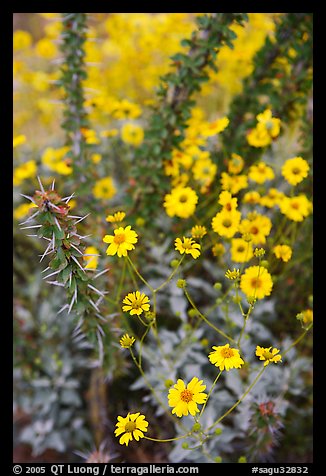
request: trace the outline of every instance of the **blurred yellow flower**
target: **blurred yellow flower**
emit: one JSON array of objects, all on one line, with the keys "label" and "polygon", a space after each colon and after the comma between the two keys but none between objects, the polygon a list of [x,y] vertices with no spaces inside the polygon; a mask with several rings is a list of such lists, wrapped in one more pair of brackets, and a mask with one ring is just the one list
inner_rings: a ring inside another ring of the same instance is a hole
[{"label": "blurred yellow flower", "polygon": [[163,207],[164,206],[167,214],[171,217],[176,216],[182,218],[187,218],[191,216],[195,212],[197,201],[198,203],[198,197],[196,193],[192,188],[188,187],[180,187],[173,188],[170,194],[165,195]]},{"label": "blurred yellow flower", "polygon": [[37,166],[35,160],[30,160],[15,168],[13,174],[13,182],[14,186],[18,186],[19,185],[26,179],[35,177],[37,172]]},{"label": "blurred yellow flower", "polygon": [[290,246],[286,245],[278,245],[273,247],[273,252],[277,258],[282,260],[282,261],[286,262],[290,260],[292,255],[292,250]]},{"label": "blurred yellow flower", "polygon": [[31,46],[32,42],[32,37],[30,33],[26,31],[22,30],[16,30],[13,34],[13,48],[14,52],[26,49]]},{"label": "blurred yellow flower", "polygon": [[213,231],[217,232],[221,236],[228,238],[232,238],[239,229],[239,225],[241,217],[241,213],[236,210],[229,212],[223,210],[216,214],[213,218],[211,223]]},{"label": "blurred yellow flower", "polygon": [[260,184],[265,183],[266,181],[274,179],[275,175],[273,169],[265,164],[264,162],[260,162],[258,163],[259,164],[253,165],[249,168],[248,177],[253,181]]},{"label": "blurred yellow flower", "polygon": [[35,48],[37,55],[43,58],[48,59],[52,59],[56,57],[58,53],[57,47],[56,46],[52,40],[46,38],[42,38],[36,43]]},{"label": "blurred yellow flower", "polygon": [[92,190],[93,195],[97,198],[100,199],[111,199],[116,193],[116,188],[115,186],[112,178],[108,176],[103,178],[96,181],[94,186]]},{"label": "blurred yellow flower", "polygon": [[14,137],[13,140],[13,148],[15,148],[20,145],[24,144],[26,141],[26,136],[22,134],[19,135]]},{"label": "blurred yellow flower", "polygon": [[265,267],[259,266],[251,266],[245,270],[241,277],[240,287],[243,292],[248,298],[261,299],[265,297],[270,295],[273,287],[273,282],[270,274]]},{"label": "blurred yellow flower", "polygon": [[127,123],[122,126],[121,133],[121,137],[123,141],[124,142],[131,145],[138,146],[143,142],[144,136],[144,131],[142,127],[138,125],[131,123]]},{"label": "blurred yellow flower", "polygon": [[[83,259],[88,263],[85,265],[85,269],[97,269],[98,265],[98,259],[99,251],[96,247],[92,246],[89,246],[85,248]],[[86,256],[88,255],[97,255],[95,256]]]},{"label": "blurred yellow flower", "polygon": [[294,186],[301,182],[301,181],[308,176],[309,168],[308,162],[301,157],[294,157],[287,160],[282,167],[282,174],[289,184],[294,185]]}]

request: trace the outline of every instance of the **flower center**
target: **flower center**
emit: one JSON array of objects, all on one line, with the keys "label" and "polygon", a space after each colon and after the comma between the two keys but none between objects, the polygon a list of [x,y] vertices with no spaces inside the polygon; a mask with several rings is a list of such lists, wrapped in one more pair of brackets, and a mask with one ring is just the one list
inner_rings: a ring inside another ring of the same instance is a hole
[{"label": "flower center", "polygon": [[296,175],[300,174],[300,169],[296,167],[292,169],[292,173]]},{"label": "flower center", "polygon": [[191,241],[185,241],[183,244],[183,248],[186,249],[192,249],[192,245]]},{"label": "flower center", "polygon": [[239,246],[237,250],[240,254],[241,253],[245,251],[245,248],[243,246]]},{"label": "flower center", "polygon": [[190,390],[186,389],[182,391],[180,395],[181,400],[187,403],[191,401],[192,401],[193,395],[193,394]]},{"label": "flower center", "polygon": [[141,307],[142,303],[140,299],[136,299],[136,300],[132,302],[131,307],[134,309],[139,309]]},{"label": "flower center", "polygon": [[258,170],[260,173],[264,173],[265,171],[265,165],[263,164],[259,164],[258,166]]},{"label": "flower center", "polygon": [[184,194],[180,196],[179,199],[180,202],[183,203],[187,202],[188,198],[187,195]]},{"label": "flower center", "polygon": [[259,230],[256,226],[252,226],[254,227],[251,227],[250,232],[254,235],[258,234]]},{"label": "flower center", "polygon": [[263,353],[263,357],[267,360],[269,360],[273,358],[273,354],[270,352],[266,350]]},{"label": "flower center", "polygon": [[293,209],[298,210],[299,208],[299,204],[297,202],[293,202],[292,201],[291,206]]},{"label": "flower center", "polygon": [[114,239],[114,243],[118,244],[118,245],[126,241],[126,239],[125,234],[121,233],[122,234],[115,235]]},{"label": "flower center", "polygon": [[231,227],[232,224],[231,220],[227,219],[226,218],[223,222],[223,226],[227,228]]},{"label": "flower center", "polygon": [[125,427],[125,431],[127,432],[131,432],[135,430],[136,428],[136,423],[132,421],[130,421],[126,423]]},{"label": "flower center", "polygon": [[234,356],[234,353],[232,349],[228,348],[225,348],[221,350],[221,355],[225,358],[230,358]]},{"label": "flower center", "polygon": [[261,287],[262,285],[261,279],[259,278],[252,278],[251,283],[252,287],[256,288],[256,289]]},{"label": "flower center", "polygon": [[232,207],[230,203],[228,203],[225,205],[225,209],[229,211],[233,210],[232,209]]}]

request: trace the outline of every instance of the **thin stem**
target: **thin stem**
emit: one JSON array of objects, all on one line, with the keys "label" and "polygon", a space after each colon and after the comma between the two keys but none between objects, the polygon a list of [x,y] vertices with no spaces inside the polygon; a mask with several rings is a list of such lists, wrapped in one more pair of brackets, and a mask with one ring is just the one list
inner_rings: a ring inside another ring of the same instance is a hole
[{"label": "thin stem", "polygon": [[128,255],[127,254],[127,259],[134,271],[142,282],[153,292],[154,292],[154,289],[145,279],[139,272]]},{"label": "thin stem", "polygon": [[235,340],[231,337],[226,334],[221,330],[211,323],[198,309],[194,303],[189,295],[188,291],[185,288],[184,290],[185,294],[189,302],[193,308],[204,321],[217,332],[225,338],[231,342],[235,343]]},{"label": "thin stem", "polygon": [[210,430],[219,423],[237,407],[251,390],[260,378],[265,370],[267,368],[264,366],[257,375],[253,382],[251,384],[248,388],[236,403],[228,410],[214,423],[207,429]]},{"label": "thin stem", "polygon": [[192,432],[188,432],[187,434],[177,437],[166,439],[157,439],[148,437],[144,435],[144,438],[151,441],[158,442],[167,442],[176,441],[187,437],[192,434],[190,433]]},{"label": "thin stem", "polygon": [[283,352],[282,351],[282,356],[286,355],[289,351],[303,339],[307,333],[311,328],[313,324],[312,322],[308,327],[293,343]]},{"label": "thin stem", "polygon": [[183,255],[173,271],[170,275],[159,287],[154,290],[156,292],[163,288],[165,285],[169,283],[176,273],[182,262],[185,256],[186,255]]},{"label": "thin stem", "polygon": [[209,392],[206,400],[201,410],[199,415],[198,420],[200,419],[203,412],[205,408],[213,390],[218,380],[222,373],[222,371],[220,371],[215,379]]}]

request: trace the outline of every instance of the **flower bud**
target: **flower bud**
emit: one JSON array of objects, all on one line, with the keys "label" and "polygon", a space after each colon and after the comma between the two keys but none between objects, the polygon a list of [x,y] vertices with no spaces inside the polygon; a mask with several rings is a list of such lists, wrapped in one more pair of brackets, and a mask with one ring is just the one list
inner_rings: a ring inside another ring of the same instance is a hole
[{"label": "flower bud", "polygon": [[199,424],[198,422],[194,424],[192,429],[194,432],[198,432],[201,428],[200,422]]},{"label": "flower bud", "polygon": [[184,449],[188,449],[189,445],[187,442],[183,442],[182,444],[182,448]]},{"label": "flower bud", "polygon": [[219,456],[218,456],[214,458],[214,461],[217,463],[221,463],[222,462],[222,458]]},{"label": "flower bud", "polygon": [[177,284],[176,284],[178,288],[184,289],[186,286],[187,285],[186,280],[182,279],[178,279]]},{"label": "flower bud", "polygon": [[219,290],[223,289],[222,288],[222,284],[220,282],[216,282],[214,285],[214,289]]}]

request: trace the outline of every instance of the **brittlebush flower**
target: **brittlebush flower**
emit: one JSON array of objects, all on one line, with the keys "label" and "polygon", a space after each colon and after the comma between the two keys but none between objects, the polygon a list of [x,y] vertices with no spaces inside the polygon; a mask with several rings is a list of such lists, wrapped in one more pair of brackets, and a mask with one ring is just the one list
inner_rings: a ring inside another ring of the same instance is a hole
[{"label": "brittlebush flower", "polygon": [[295,157],[287,160],[284,164],[282,168],[282,174],[289,184],[294,185],[294,186],[301,182],[305,178],[307,177],[309,170],[309,166],[306,160],[301,157]]},{"label": "brittlebush flower", "polygon": [[116,254],[119,256],[117,257],[127,256],[128,252],[134,249],[134,245],[138,240],[138,236],[136,232],[132,230],[130,225],[124,228],[120,227],[114,230],[114,235],[105,235],[102,241],[111,245],[107,248],[106,253],[107,255],[112,256]]},{"label": "brittlebush flower", "polygon": [[180,238],[176,238],[175,243],[175,249],[181,253],[179,254],[185,254],[183,253],[190,254],[195,259],[197,259],[200,255],[200,244],[196,243],[192,238],[189,238],[183,237],[182,241]]},{"label": "brittlebush flower", "polygon": [[126,213],[124,212],[117,212],[112,215],[108,215],[106,218],[106,221],[112,223],[117,223],[123,221],[124,217],[125,219]]},{"label": "brittlebush flower", "polygon": [[291,258],[292,254],[292,250],[290,246],[286,245],[278,245],[273,247],[273,252],[278,259],[282,259],[285,262],[289,261]]},{"label": "brittlebush flower", "polygon": [[244,162],[243,158],[239,155],[234,153],[231,154],[231,160],[230,158],[227,165],[228,169],[228,172],[231,174],[237,174],[241,172],[244,166]]},{"label": "brittlebush flower", "polygon": [[227,212],[231,212],[237,209],[237,198],[233,197],[229,191],[225,190],[221,192],[219,196],[218,203],[222,205],[223,206],[223,210]]},{"label": "brittlebush flower", "polygon": [[111,177],[106,177],[97,181],[94,186],[92,190],[93,195],[97,198],[100,199],[109,199],[113,197],[116,193],[116,189],[114,185],[113,181]]},{"label": "brittlebush flower", "polygon": [[239,231],[243,234],[250,234],[252,239],[252,244],[256,245],[258,244],[262,244],[266,243],[266,238],[270,233],[272,227],[272,223],[269,217],[257,213],[248,214],[247,218],[242,220],[239,226]]},{"label": "brittlebush flower", "polygon": [[244,363],[243,359],[240,357],[239,350],[232,348],[230,348],[229,344],[222,346],[213,346],[212,349],[213,349],[208,356],[210,362],[220,369],[221,371],[225,370],[228,371],[233,368],[240,368]]},{"label": "brittlebush flower", "polygon": [[227,127],[229,123],[229,119],[227,117],[223,117],[223,118],[215,120],[215,121],[205,124],[201,129],[201,135],[205,137],[209,137],[218,134],[223,131]]},{"label": "brittlebush flower", "polygon": [[222,172],[221,177],[221,186],[223,190],[228,190],[233,195],[237,194],[239,191],[243,189],[248,187],[248,177],[245,175],[230,175],[225,172]]},{"label": "brittlebush flower", "polygon": [[165,195],[164,204],[163,204],[166,210],[167,215],[171,217],[176,216],[182,218],[187,218],[194,214],[198,200],[198,197],[195,191],[190,187],[185,187],[179,186],[172,189],[171,193]]},{"label": "brittlebush flower", "polygon": [[243,238],[233,238],[231,242],[231,257],[232,261],[234,261],[238,263],[243,263],[249,261],[253,256],[253,252],[252,245],[250,242],[246,242]]},{"label": "brittlebush flower", "polygon": [[232,238],[239,229],[239,225],[241,217],[241,213],[239,211],[235,210],[231,212],[227,212],[223,210],[216,214],[213,218],[211,223],[213,231],[217,232],[221,236],[228,238]]},{"label": "brittlebush flower", "polygon": [[132,336],[127,335],[129,334],[124,334],[121,338],[119,342],[121,347],[127,349],[131,348],[131,347],[134,343],[135,342],[135,338]]},{"label": "brittlebush flower", "polygon": [[200,239],[207,234],[207,230],[205,226],[197,225],[195,225],[191,230],[191,234],[194,239]]},{"label": "brittlebush flower", "polygon": [[244,294],[248,297],[252,297],[256,299],[262,299],[266,296],[270,296],[273,286],[273,282],[270,274],[265,267],[259,266],[251,266],[242,274],[240,283],[240,287]]},{"label": "brittlebush flower", "polygon": [[138,125],[131,123],[125,123],[121,130],[121,137],[123,141],[124,142],[135,146],[139,146],[143,141],[144,137],[144,131],[142,127]]},{"label": "brittlebush flower", "polygon": [[145,419],[145,415],[141,415],[139,412],[134,414],[130,413],[125,417],[118,416],[118,423],[116,424],[115,435],[117,437],[121,435],[119,442],[122,446],[124,443],[127,447],[129,443],[133,438],[137,441],[144,436],[144,432],[147,432],[148,423]]},{"label": "brittlebush flower", "polygon": [[312,209],[312,204],[304,194],[300,194],[299,196],[289,197],[284,197],[280,204],[281,213],[291,220],[298,222],[303,221],[305,217],[306,217],[311,213]]},{"label": "brittlebush flower", "polygon": [[123,303],[125,304],[122,308],[122,310],[126,312],[130,312],[130,315],[138,315],[142,314],[143,311],[148,311],[150,307],[149,300],[148,296],[147,296],[143,293],[137,291],[135,292],[130,293],[123,299]]},{"label": "brittlebush flower", "polygon": [[256,348],[256,356],[259,357],[259,360],[264,361],[264,366],[267,366],[270,362],[276,363],[283,361],[280,359],[283,357],[279,354],[280,350],[275,348],[272,349],[272,347],[266,348],[261,347],[257,345]]},{"label": "brittlebush flower", "polygon": [[197,404],[203,404],[207,398],[207,394],[203,392],[206,388],[206,385],[203,385],[203,380],[199,380],[197,377],[193,377],[191,381],[186,385],[184,381],[180,379],[178,379],[176,384],[169,390],[168,397],[168,402],[170,407],[173,407],[172,414],[175,414],[179,417],[186,416],[190,413],[193,417],[199,411]]},{"label": "brittlebush flower", "polygon": [[275,175],[273,169],[265,164],[264,162],[261,162],[256,165],[252,165],[249,170],[248,177],[253,181],[257,183],[261,184],[267,181],[267,180],[271,180],[274,179]]}]

